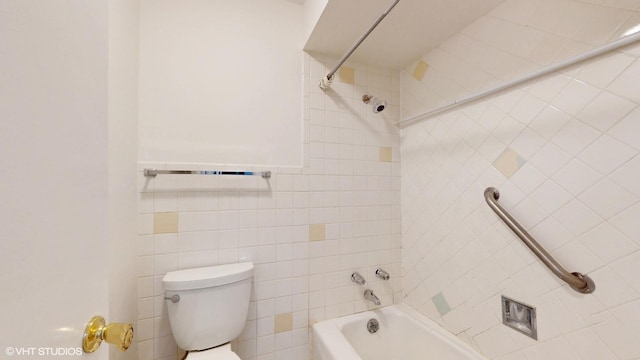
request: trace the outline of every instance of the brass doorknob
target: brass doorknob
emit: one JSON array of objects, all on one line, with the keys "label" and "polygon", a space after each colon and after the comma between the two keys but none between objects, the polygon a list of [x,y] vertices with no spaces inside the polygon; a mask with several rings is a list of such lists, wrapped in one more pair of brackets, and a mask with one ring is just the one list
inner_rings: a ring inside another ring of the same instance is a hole
[{"label": "brass doorknob", "polygon": [[82,344],[84,353],[91,353],[96,351],[103,341],[117,346],[121,351],[125,351],[128,349],[132,342],[134,334],[132,324],[126,323],[112,323],[105,325],[105,319],[100,316],[94,316],[89,322],[85,328]]}]

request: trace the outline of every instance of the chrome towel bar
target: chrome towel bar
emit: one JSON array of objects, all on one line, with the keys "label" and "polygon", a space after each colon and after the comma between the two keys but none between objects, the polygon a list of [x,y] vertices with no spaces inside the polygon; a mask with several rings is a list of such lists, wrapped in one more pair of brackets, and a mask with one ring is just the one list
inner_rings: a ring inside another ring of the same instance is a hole
[{"label": "chrome towel bar", "polygon": [[558,277],[569,285],[573,289],[578,292],[588,294],[595,291],[595,283],[586,275],[576,272],[571,273],[558,263],[556,259],[545,249],[497,202],[500,195],[497,189],[489,186],[484,192],[485,199],[489,206],[538,258]]},{"label": "chrome towel bar", "polygon": [[144,176],[150,177],[154,177],[160,174],[177,174],[182,175],[186,174],[195,175],[228,175],[251,176],[260,176],[263,178],[267,179],[271,178],[271,171],[254,172],[252,171],[228,171],[206,170],[198,171],[200,170],[166,170],[148,169],[144,169]]}]

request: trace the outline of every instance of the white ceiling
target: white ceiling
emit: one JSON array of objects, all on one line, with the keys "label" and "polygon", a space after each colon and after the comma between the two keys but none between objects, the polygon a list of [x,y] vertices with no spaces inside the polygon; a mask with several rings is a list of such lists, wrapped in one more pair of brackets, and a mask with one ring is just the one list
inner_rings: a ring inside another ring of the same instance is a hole
[{"label": "white ceiling", "polygon": [[[408,65],[504,1],[505,0],[400,0],[396,6],[351,56],[350,60],[361,63],[376,65],[396,69],[400,69]],[[306,51],[317,52],[341,57],[365,31],[384,9],[391,4],[393,0],[329,0],[305,46]]]}]

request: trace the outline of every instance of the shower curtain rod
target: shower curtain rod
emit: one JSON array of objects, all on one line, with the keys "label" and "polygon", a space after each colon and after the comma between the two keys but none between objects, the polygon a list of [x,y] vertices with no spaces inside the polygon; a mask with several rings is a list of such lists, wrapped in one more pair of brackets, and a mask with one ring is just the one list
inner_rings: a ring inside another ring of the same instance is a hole
[{"label": "shower curtain rod", "polygon": [[396,126],[403,128],[418,122],[429,119],[435,116],[449,111],[462,105],[476,101],[488,96],[493,95],[509,88],[514,87],[529,81],[543,76],[561,69],[595,57],[633,43],[640,40],[640,32],[625,37],[605,45],[580,54],[556,64],[547,67],[497,86],[471,95],[461,99],[457,100],[450,104],[419,114],[413,116],[395,123]]},{"label": "shower curtain rod", "polygon": [[327,73],[319,82],[319,87],[324,90],[330,87],[334,78],[335,73],[368,36],[399,2],[399,0],[394,0],[376,19],[363,34],[354,44],[343,56],[334,67],[334,68]]}]

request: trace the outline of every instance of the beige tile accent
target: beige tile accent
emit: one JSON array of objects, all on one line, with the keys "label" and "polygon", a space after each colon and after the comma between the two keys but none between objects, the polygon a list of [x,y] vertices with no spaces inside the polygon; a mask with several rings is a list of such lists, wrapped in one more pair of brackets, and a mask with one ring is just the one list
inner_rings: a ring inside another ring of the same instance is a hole
[{"label": "beige tile accent", "polygon": [[311,241],[315,241],[324,240],[325,238],[325,224],[310,224],[309,227],[309,240]]},{"label": "beige tile accent", "polygon": [[425,61],[419,60],[414,70],[413,75],[413,76],[416,80],[421,81],[423,78],[429,66]]},{"label": "beige tile accent", "polygon": [[379,152],[379,161],[382,162],[391,162],[392,160],[392,148],[388,147],[380,147]]},{"label": "beige tile accent", "polygon": [[354,84],[355,74],[354,68],[344,67],[340,67],[339,72],[339,77],[341,82],[350,84]]},{"label": "beige tile accent", "polygon": [[493,162],[493,166],[508,178],[515,174],[525,162],[525,161],[518,153],[511,149],[507,149]]},{"label": "beige tile accent", "polygon": [[161,213],[154,213],[154,234],[173,233],[178,233],[178,212],[163,212]]},{"label": "beige tile accent", "polygon": [[292,324],[293,320],[292,317],[292,313],[286,313],[282,314],[279,314],[275,316],[274,321],[274,327],[275,333],[280,333],[293,330],[292,329]]}]

